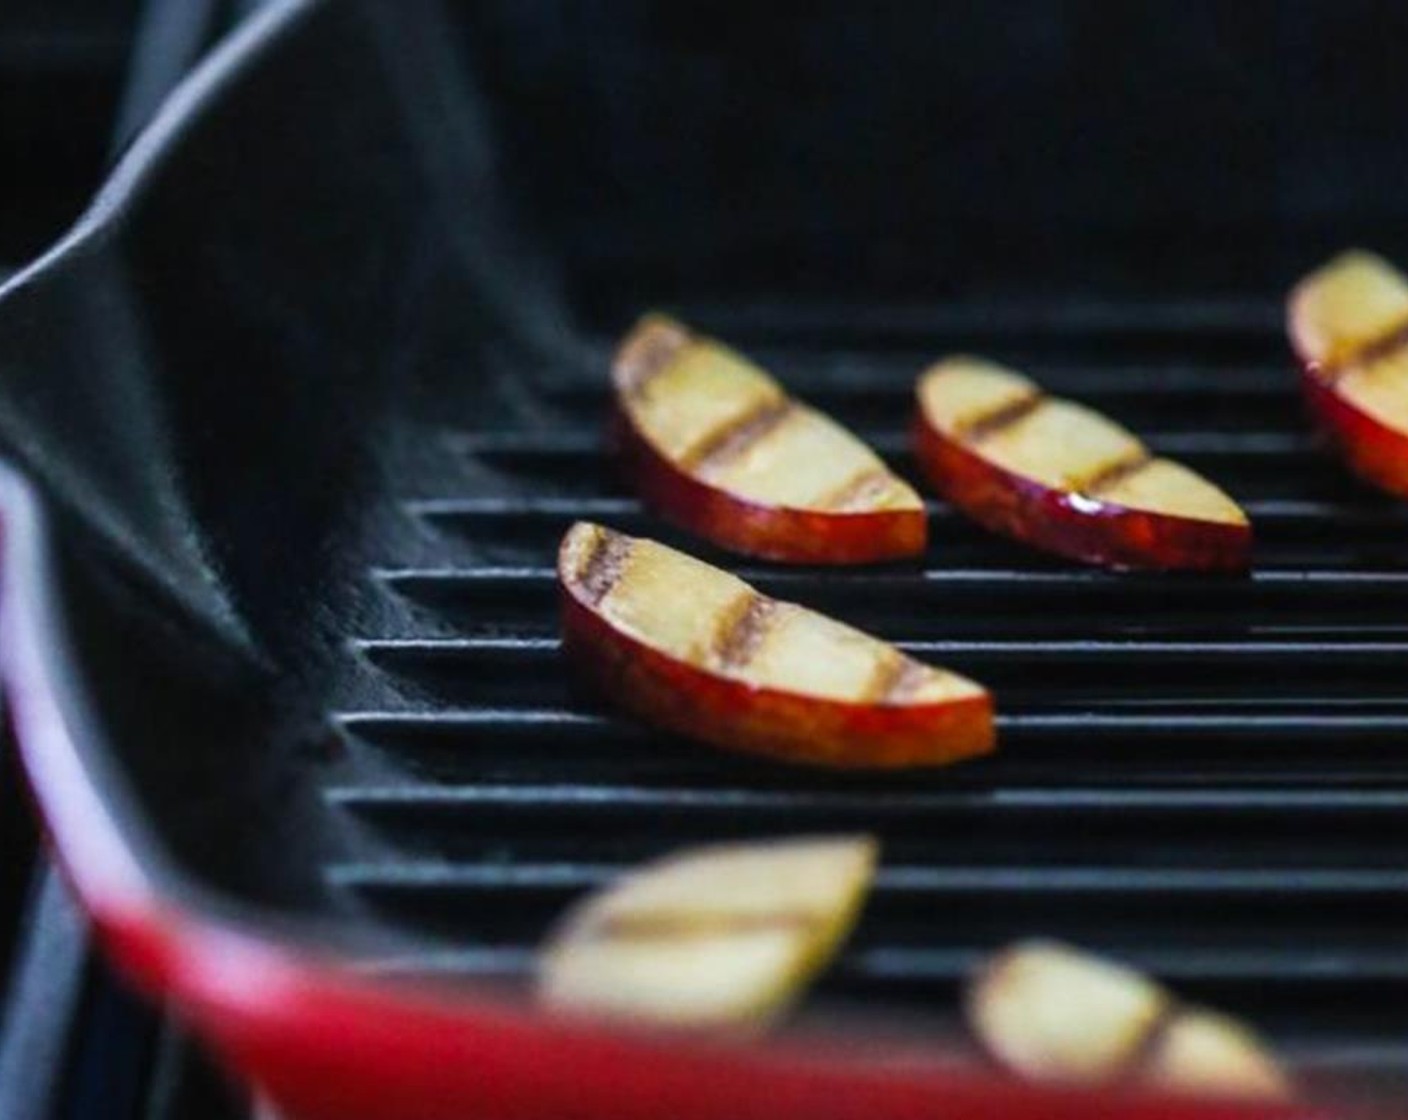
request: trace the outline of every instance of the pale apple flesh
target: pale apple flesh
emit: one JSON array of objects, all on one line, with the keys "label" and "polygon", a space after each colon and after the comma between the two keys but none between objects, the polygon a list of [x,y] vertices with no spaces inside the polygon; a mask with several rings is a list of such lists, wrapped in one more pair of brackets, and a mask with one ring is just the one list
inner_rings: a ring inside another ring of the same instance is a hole
[{"label": "pale apple flesh", "polygon": [[928,536],[922,500],[861,441],[826,416],[790,398],[774,379],[737,353],[660,315],[644,317],[622,343],[614,367],[616,398],[613,438],[630,481],[658,514],[724,548],[780,561],[843,564],[895,559],[922,553]]},{"label": "pale apple flesh", "polygon": [[554,1010],[616,1017],[677,1027],[754,1029],[767,1026],[802,994],[810,980],[827,965],[856,922],[874,873],[878,847],[870,837],[804,839],[711,846],[678,853],[636,871],[578,905],[544,948],[539,965],[539,997]]},{"label": "pale apple flesh", "polygon": [[717,746],[834,767],[892,767],[941,764],[990,751],[994,745],[991,696],[971,680],[905,656],[893,646],[803,607],[768,598],[728,573],[652,541],[634,538],[581,522],[566,534],[559,555],[565,652],[581,674],[610,699],[650,723]]},{"label": "pale apple flesh", "polygon": [[1408,498],[1408,279],[1381,258],[1358,251],[1343,254],[1301,282],[1290,297],[1287,321],[1293,347],[1303,366],[1303,387],[1311,416],[1356,474],[1388,491]]},{"label": "pale apple flesh", "polygon": [[1243,570],[1250,564],[1252,532],[1244,511],[1218,487],[1181,464],[1154,456],[1137,437],[1092,409],[1044,394],[1034,382],[1004,367],[975,358],[951,358],[932,367],[919,379],[915,450],[926,477],[945,499],[993,531],[1071,558],[1121,568]]},{"label": "pale apple flesh", "polygon": [[1054,942],[1033,941],[1010,947],[985,964],[968,988],[966,1009],[972,1029],[991,1055],[1014,1072],[1035,1079],[1091,1084],[1140,1083],[1176,1091],[1282,1100],[1291,1094],[1290,1081],[1266,1048],[1247,1027],[1226,1015],[1182,1004],[1160,985],[1134,969]]}]

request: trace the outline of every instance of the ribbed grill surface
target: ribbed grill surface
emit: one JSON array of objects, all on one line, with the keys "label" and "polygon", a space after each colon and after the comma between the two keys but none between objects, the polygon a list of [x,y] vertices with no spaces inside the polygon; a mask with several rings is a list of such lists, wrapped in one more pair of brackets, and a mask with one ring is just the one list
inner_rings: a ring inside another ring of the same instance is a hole
[{"label": "ribbed grill surface", "polygon": [[598,448],[606,382],[567,389],[545,404],[571,419],[544,432],[446,432],[444,480],[404,495],[417,542],[371,573],[390,605],[385,632],[355,634],[354,655],[369,684],[336,720],[358,765],[327,797],[351,822],[365,855],[328,868],[329,885],[363,915],[444,938],[447,949],[409,963],[472,974],[523,975],[545,927],[577,893],[671,847],[713,839],[860,828],[883,838],[886,862],[859,934],[826,984],[831,993],[951,1014],[962,973],[983,953],[1014,937],[1050,934],[1116,953],[1159,972],[1187,994],[1247,1015],[1300,1059],[1326,1068],[1388,1074],[1408,1068],[1408,517],[1400,506],[1356,484],[1314,446],[1304,422],[1275,307],[1239,304],[1092,306],[928,312],[788,307],[712,308],[701,321],[750,349],[801,395],[857,429],[911,479],[905,436],[913,378],[926,361],[955,349],[979,349],[1022,366],[1049,389],[1093,404],[1220,483],[1249,509],[1257,530],[1256,569],[1249,579],[1109,574],[1053,561],[977,530],[940,503],[931,503],[932,545],[921,563],[825,572],[725,561],[764,590],[820,608],[987,683],[999,698],[1001,751],[990,760],[932,773],[839,776],[766,764],[659,736],[575,696],[558,654],[553,563],[557,540],[581,517],[718,555],[664,528],[621,488]]}]

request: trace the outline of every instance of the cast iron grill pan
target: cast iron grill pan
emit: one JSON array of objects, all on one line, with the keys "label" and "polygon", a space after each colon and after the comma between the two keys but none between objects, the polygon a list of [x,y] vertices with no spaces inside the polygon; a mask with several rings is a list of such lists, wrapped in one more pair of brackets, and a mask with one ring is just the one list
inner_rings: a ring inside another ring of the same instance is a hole
[{"label": "cast iron grill pan", "polygon": [[[1258,1025],[1302,1069],[1379,1085],[1408,1071],[1408,769],[1400,745],[1408,725],[1408,510],[1354,482],[1312,442],[1297,400],[1277,297],[1295,273],[1222,225],[1190,226],[1169,271],[1114,277],[1109,232],[1092,234],[1084,286],[1056,273],[1018,293],[978,270],[983,229],[937,211],[899,215],[926,250],[844,285],[848,228],[826,244],[835,283],[815,294],[815,228],[778,227],[789,248],[743,252],[727,224],[691,287],[639,199],[602,219],[642,213],[636,241],[560,230],[552,187],[581,202],[589,228],[609,205],[590,174],[510,191],[548,146],[574,171],[619,149],[531,131],[540,102],[515,116],[502,74],[471,82],[442,4],[277,3],[180,90],[72,237],[0,297],[0,440],[49,510],[73,757],[61,780],[45,719],[10,681],[41,803],[88,903],[101,910],[111,870],[176,912],[205,916],[279,945],[354,948],[371,970],[523,989],[537,943],[571,900],[640,862],[686,844],[739,837],[866,830],[883,840],[885,860],[863,922],[814,1002],[953,1026],[961,977],[984,954],[1014,938],[1044,934],[1121,956]],[[611,344],[634,315],[656,304],[746,350],[914,477],[906,445],[913,380],[927,362],[954,350],[988,353],[1107,413],[1225,487],[1250,513],[1258,533],[1252,574],[1235,578],[1109,573],[1074,566],[1000,540],[931,502],[931,547],[916,562],[845,571],[786,568],[721,556],[641,510],[601,449]],[[952,769],[869,776],[784,767],[661,736],[577,693],[558,653],[554,554],[562,533],[579,517],[664,540],[731,567],[766,591],[831,613],[990,685],[999,701],[999,753]],[[667,60],[693,44],[626,20],[658,58],[636,76],[671,108],[699,93]],[[747,159],[758,204],[793,173],[790,153],[704,131],[720,160]],[[299,1041],[248,1053],[223,1003],[195,1018],[261,1077]],[[154,964],[110,911],[98,914],[130,968],[177,992],[196,973]],[[127,855],[101,867],[83,829],[99,805]],[[916,51],[883,90],[928,89],[932,52]],[[756,130],[791,124],[789,102],[755,89]],[[1120,253],[1166,220],[1157,191]],[[480,4],[467,26],[511,26],[514,8]],[[859,194],[887,187],[838,153]],[[518,237],[509,215],[538,207],[537,236]],[[900,151],[924,116],[890,116]],[[941,291],[906,270],[941,276],[946,263],[964,279]],[[1327,245],[1298,226],[1305,266]],[[535,81],[573,82],[545,62]]]},{"label": "cast iron grill pan", "polygon": [[[1051,388],[1108,411],[1219,481],[1246,506],[1258,529],[1256,569],[1245,579],[1098,572],[1047,559],[982,532],[939,503],[930,503],[932,542],[921,562],[843,572],[787,568],[722,557],[646,513],[616,478],[600,444],[605,381],[564,390],[564,410],[582,419],[538,432],[444,430],[444,473],[401,493],[420,559],[409,567],[388,552],[366,578],[405,611],[394,631],[349,634],[369,702],[330,714],[358,765],[358,779],[327,786],[328,805],[365,829],[364,852],[324,868],[342,904],[454,944],[434,959],[457,974],[524,977],[545,928],[577,894],[662,851],[711,839],[870,829],[884,840],[885,866],[856,938],[823,988],[839,996],[951,1012],[963,973],[986,951],[1012,938],[1044,933],[1117,954],[1170,978],[1183,992],[1246,1015],[1301,1061],[1386,1071],[1398,1067],[1404,1022],[1394,994],[1404,985],[1404,851],[1391,830],[1408,794],[1393,747],[1408,723],[1399,659],[1408,644],[1405,513],[1352,482],[1312,444],[1298,410],[1274,307],[1232,310],[1233,328],[1181,327],[1182,358],[1171,361],[1150,325],[1180,318],[1178,307],[1104,308],[1101,325],[1034,339],[1015,357]],[[999,697],[1001,750],[994,758],[947,770],[876,776],[775,767],[663,737],[580,696],[558,655],[554,558],[560,534],[578,517],[657,537],[729,565],[769,592],[819,607],[989,684]],[[940,323],[913,356],[849,351],[762,325],[740,331],[725,307],[692,316],[759,353],[799,393],[865,434],[901,472],[912,473],[902,430],[921,354],[944,354],[983,328],[982,309],[966,327]],[[1112,339],[1129,353],[1108,360]]]}]

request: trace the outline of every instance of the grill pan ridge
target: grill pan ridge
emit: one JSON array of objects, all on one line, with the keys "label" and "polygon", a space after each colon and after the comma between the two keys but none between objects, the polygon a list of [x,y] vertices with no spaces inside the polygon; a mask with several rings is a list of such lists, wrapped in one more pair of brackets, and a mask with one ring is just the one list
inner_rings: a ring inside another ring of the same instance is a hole
[{"label": "grill pan ridge", "polygon": [[[410,511],[443,549],[426,567],[378,566],[372,578],[418,615],[410,634],[358,634],[355,649],[387,689],[385,704],[336,713],[344,735],[398,768],[392,781],[332,787],[329,796],[389,844],[373,858],[330,867],[337,884],[392,918],[460,938],[488,913],[498,929],[458,963],[521,975],[547,922],[577,893],[680,843],[781,832],[874,829],[885,843],[886,865],[856,941],[830,983],[840,993],[954,1006],[957,979],[991,946],[1036,930],[1112,950],[1175,979],[1197,995],[1244,1012],[1313,1058],[1328,1005],[1352,1006],[1403,974],[1394,943],[1364,930],[1365,905],[1385,916],[1403,885],[1399,854],[1382,829],[1403,808],[1387,746],[1408,716],[1400,692],[1391,601],[1408,594],[1387,543],[1348,528],[1371,516],[1396,525],[1402,513],[1342,480],[1310,445],[1285,382],[1257,395],[1256,427],[1159,427],[1160,415],[1194,415],[1199,395],[1262,368],[1181,369],[1182,387],[1123,402],[1123,414],[1164,451],[1178,446],[1195,468],[1217,461],[1222,482],[1247,505],[1260,530],[1256,570],[1248,580],[1102,574],[1039,559],[933,508],[933,544],[919,564],[848,574],[743,564],[745,579],[897,639],[904,648],[991,683],[1001,700],[1002,752],[992,760],[932,774],[842,777],[768,766],[670,742],[575,695],[558,657],[553,559],[556,540],[574,518],[589,517],[702,551],[641,511],[595,456],[604,390],[583,410],[584,426],[538,434],[452,432],[446,440],[499,490],[445,478],[446,492],[410,499]],[[858,369],[815,398],[850,423],[882,395],[886,413],[904,415],[907,368],[898,362],[883,380],[857,358]],[[1340,1026],[1338,1060],[1368,1059],[1396,1030],[1377,996],[1365,1024]],[[1118,410],[1080,362],[1042,370],[1054,390]],[[771,337],[765,351],[807,399],[806,371],[821,355]],[[1246,323],[1273,368],[1282,345],[1266,314]],[[1296,496],[1300,481],[1318,474],[1341,493],[1311,504]],[[877,446],[899,448],[899,424],[866,430]]]},{"label": "grill pan ridge", "polygon": [[[1046,934],[1119,955],[1262,1027],[1312,1083],[1397,1090],[1408,1072],[1408,844],[1394,827],[1408,809],[1400,655],[1408,648],[1408,511],[1354,483],[1313,443],[1300,415],[1277,300],[1232,293],[1057,298],[984,294],[918,302],[866,296],[670,293],[670,310],[758,356],[797,394],[856,429],[904,476],[913,379],[925,362],[951,350],[988,351],[1117,419],[1225,487],[1257,527],[1254,570],[1247,578],[1105,573],[1059,563],[989,535],[932,501],[930,549],[917,561],[837,573],[728,559],[643,512],[600,451],[611,340],[640,300],[606,284],[565,313],[532,245],[479,227],[443,234],[485,182],[472,143],[458,164],[442,153],[483,124],[451,110],[463,92],[433,64],[445,24],[439,5],[278,3],[178,94],[75,236],[0,297],[0,340],[11,357],[4,410],[33,422],[32,439],[3,430],[6,453],[35,486],[5,481],[6,686],[39,802],[78,890],[129,971],[175,999],[233,1063],[319,1116],[354,1106],[391,1112],[410,1077],[435,1108],[472,1089],[488,1114],[529,1116],[545,1104],[642,1116],[714,1080],[679,1116],[764,1114],[747,1078],[764,1077],[799,1115],[915,1115],[942,1098],[959,1114],[1087,1114],[1088,1098],[942,1080],[881,1086],[872,1075],[671,1051],[653,1082],[629,1043],[545,1026],[513,1009],[543,932],[573,898],[637,863],[691,842],[805,832],[875,832],[886,856],[861,926],[819,993],[818,1005],[886,1009],[951,1032],[961,979],[980,957],[1013,937]],[[840,776],[722,754],[640,728],[576,691],[559,658],[553,557],[559,536],[579,517],[660,539],[726,565],[766,592],[824,610],[990,685],[998,698],[1000,753],[948,771]],[[249,155],[281,106],[309,148],[263,161]],[[122,362],[76,345],[57,359],[45,338],[66,325],[121,343]],[[87,406],[32,390],[56,365],[78,385],[105,389]],[[477,1027],[454,1026],[460,990],[496,992]],[[244,994],[211,980],[215,960],[262,979]],[[367,974],[415,977],[404,1007]],[[104,429],[105,400],[147,424]],[[138,496],[153,476],[169,489],[144,506]],[[568,1054],[572,1077],[538,1076]],[[355,1070],[382,1047],[381,1073]]]}]

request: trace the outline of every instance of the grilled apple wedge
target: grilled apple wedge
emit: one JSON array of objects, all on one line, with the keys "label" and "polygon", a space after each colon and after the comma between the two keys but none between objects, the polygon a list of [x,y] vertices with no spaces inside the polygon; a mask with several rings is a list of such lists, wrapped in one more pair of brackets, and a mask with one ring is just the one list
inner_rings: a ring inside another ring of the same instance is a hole
[{"label": "grilled apple wedge", "polygon": [[886,643],[802,607],[766,598],[732,575],[652,541],[633,538],[581,522],[568,531],[560,549],[558,571],[563,597],[563,648],[578,670],[612,700],[649,722],[714,745],[806,763],[838,767],[898,767],[947,763],[993,749],[992,700],[982,688],[963,677],[914,661]]},{"label": "grilled apple wedge", "polygon": [[1358,475],[1393,494],[1408,497],[1408,279],[1381,258],[1358,251],[1344,254],[1301,282],[1291,296],[1288,309],[1288,327],[1292,345],[1303,366],[1303,388],[1313,419]]},{"label": "grilled apple wedge", "polygon": [[616,402],[612,436],[627,475],[645,502],[662,516],[726,549],[779,561],[818,564],[852,564],[907,557],[923,552],[928,530],[922,501],[910,487],[894,476],[868,447],[828,417],[788,397],[776,381],[737,353],[660,315],[645,316],[621,344],[613,368]]},{"label": "grilled apple wedge", "polygon": [[878,846],[868,837],[794,840],[706,847],[679,853],[637,871],[579,905],[545,947],[539,966],[539,996],[551,1008],[691,1027],[763,1027],[788,1006],[829,961],[856,921],[873,875]]},{"label": "grilled apple wedge", "polygon": [[915,443],[919,464],[935,489],[954,505],[990,529],[1068,557],[1118,568],[1242,570],[1250,563],[1252,532],[1244,512],[1221,490],[1179,463],[1154,457],[1134,435],[1099,414],[1076,403],[1045,396],[1034,382],[1004,367],[973,358],[951,358],[930,368],[919,380]]},{"label": "grilled apple wedge", "polygon": [[968,990],[967,1011],[974,1031],[993,1056],[1018,1073],[1037,1079],[1092,1083],[1136,1081],[1182,1091],[1279,1099],[1290,1094],[1289,1080],[1250,1030],[1225,1015],[1181,1004],[1155,982],[1132,969],[1055,943],[1030,941],[1003,951],[981,970]]}]

